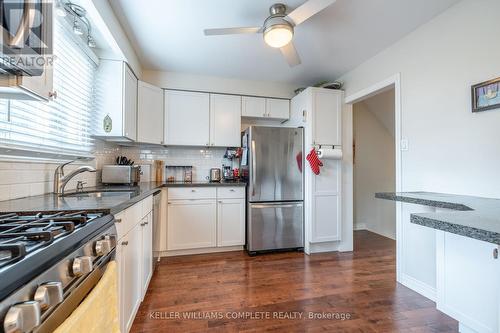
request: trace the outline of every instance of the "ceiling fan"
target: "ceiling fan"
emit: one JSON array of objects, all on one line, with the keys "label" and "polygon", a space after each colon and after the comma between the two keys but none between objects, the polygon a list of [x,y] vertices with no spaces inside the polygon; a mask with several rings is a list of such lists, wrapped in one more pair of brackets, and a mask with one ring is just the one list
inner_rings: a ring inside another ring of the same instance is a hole
[{"label": "ceiling fan", "polygon": [[225,28],[213,29],[205,29],[204,32],[206,36],[217,35],[240,34],[263,33],[264,40],[268,46],[279,48],[289,65],[293,67],[302,63],[292,41],[294,32],[294,27],[298,25],[324,9],[334,3],[337,0],[309,0],[288,14],[286,12],[287,8],[286,5],[279,3],[274,4],[269,8],[270,16],[266,18],[262,26],[258,27]]}]

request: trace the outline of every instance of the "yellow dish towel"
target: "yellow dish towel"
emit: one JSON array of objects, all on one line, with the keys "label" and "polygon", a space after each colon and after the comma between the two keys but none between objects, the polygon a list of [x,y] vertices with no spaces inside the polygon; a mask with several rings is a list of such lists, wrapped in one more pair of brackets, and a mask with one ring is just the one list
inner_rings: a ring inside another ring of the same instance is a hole
[{"label": "yellow dish towel", "polygon": [[53,333],[120,333],[118,309],[118,301],[117,266],[115,261],[110,261],[107,266],[106,271],[99,282],[78,307]]}]

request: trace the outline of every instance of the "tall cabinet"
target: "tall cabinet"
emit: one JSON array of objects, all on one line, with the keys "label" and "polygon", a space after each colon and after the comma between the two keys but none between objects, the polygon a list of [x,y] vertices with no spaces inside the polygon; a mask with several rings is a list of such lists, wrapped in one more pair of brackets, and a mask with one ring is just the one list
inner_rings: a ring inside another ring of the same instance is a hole
[{"label": "tall cabinet", "polygon": [[[305,222],[305,249],[306,253],[337,250],[337,242],[341,240],[342,218],[342,161],[333,159],[323,160],[323,165],[319,175],[315,175],[310,168],[308,162],[304,159],[305,179],[304,194]],[[286,125],[291,126],[304,127],[304,157],[313,149],[326,148],[342,149],[341,117],[343,96],[343,91],[309,87],[291,100],[291,116]]]}]

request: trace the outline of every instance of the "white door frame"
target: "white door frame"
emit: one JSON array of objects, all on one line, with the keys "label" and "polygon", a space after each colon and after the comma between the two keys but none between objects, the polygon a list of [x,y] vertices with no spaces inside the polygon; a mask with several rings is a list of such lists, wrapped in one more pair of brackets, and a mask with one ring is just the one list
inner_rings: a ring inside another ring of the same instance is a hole
[{"label": "white door frame", "polygon": [[[395,90],[395,163],[396,177],[395,181],[396,187],[396,192],[402,192],[402,180],[401,171],[402,167],[401,148],[401,93],[400,72],[369,87],[355,93],[345,98],[345,103],[352,105],[363,100],[379,93],[391,89],[393,86]],[[402,255],[403,251],[402,244],[402,203],[396,201],[396,280],[401,283],[402,271]],[[351,137],[348,142],[352,141],[353,132],[351,127],[351,131],[347,131]],[[353,187],[354,183],[353,180],[347,182],[348,186]],[[350,112],[352,112],[352,108],[350,108]],[[350,126],[353,126],[352,121]],[[352,150],[352,147],[347,148]]]}]

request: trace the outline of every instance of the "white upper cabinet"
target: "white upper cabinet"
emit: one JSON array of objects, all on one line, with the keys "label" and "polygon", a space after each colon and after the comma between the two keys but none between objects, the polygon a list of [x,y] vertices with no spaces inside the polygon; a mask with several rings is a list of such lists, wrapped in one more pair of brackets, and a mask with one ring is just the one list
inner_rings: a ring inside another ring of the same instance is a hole
[{"label": "white upper cabinet", "polygon": [[341,146],[341,117],[343,92],[339,90],[332,90],[313,88],[312,91],[312,108],[313,130],[313,144],[320,145],[330,145]]},{"label": "white upper cabinet", "polygon": [[253,117],[257,118],[266,117],[266,98],[242,96],[242,116],[247,117]]},{"label": "white upper cabinet", "polygon": [[263,118],[275,120],[285,120],[289,118],[290,114],[290,101],[285,99],[265,98],[260,97],[256,97],[242,96],[242,117]]},{"label": "white upper cabinet", "polygon": [[96,105],[97,123],[95,127],[95,136],[107,139],[111,139],[115,141],[135,141],[137,137],[137,78],[125,62],[113,60],[101,60],[98,69],[96,83]]},{"label": "white upper cabinet", "polygon": [[275,99],[267,98],[266,101],[266,117],[273,119],[280,119],[284,120],[289,119],[290,115],[290,102],[289,100],[279,99]]},{"label": "white upper cabinet", "polygon": [[239,147],[241,144],[240,134],[241,128],[241,96],[214,94],[210,94],[210,146],[231,147]]},{"label": "white upper cabinet", "polygon": [[165,145],[191,146],[210,146],[210,95],[206,93],[166,90],[165,93],[165,126]]},{"label": "white upper cabinet", "polygon": [[163,105],[164,101],[163,90],[160,88],[144,82],[140,81],[138,83],[138,100],[137,133],[137,141],[142,143],[159,144],[163,144],[164,128],[163,129],[164,121],[164,109]]}]

